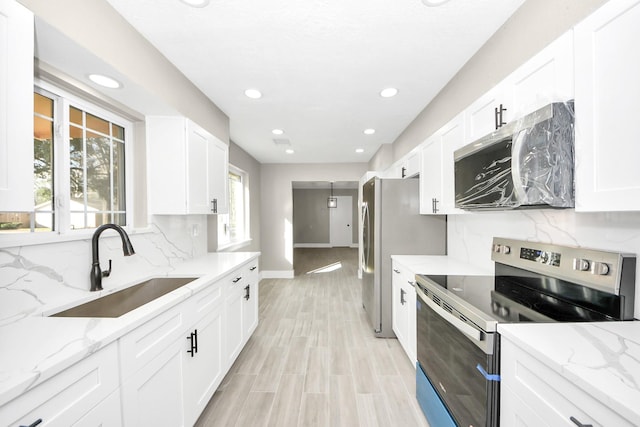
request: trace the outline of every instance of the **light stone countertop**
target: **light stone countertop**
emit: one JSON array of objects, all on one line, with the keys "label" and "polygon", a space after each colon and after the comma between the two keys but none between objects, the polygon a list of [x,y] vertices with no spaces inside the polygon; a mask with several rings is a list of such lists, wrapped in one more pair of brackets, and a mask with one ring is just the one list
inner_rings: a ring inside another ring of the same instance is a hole
[{"label": "light stone countertop", "polygon": [[498,332],[541,362],[634,424],[640,426],[640,322],[636,321],[618,322],[578,323],[498,324]]},{"label": "light stone countertop", "polygon": [[[31,316],[0,327],[0,407],[8,402],[126,334],[138,326],[183,301],[212,283],[217,281],[241,265],[259,256],[259,252],[223,252],[210,254],[175,265],[170,271],[161,268],[156,276],[199,276],[199,278],[118,318],[64,318],[46,317],[46,315],[55,313],[75,304],[68,303],[60,307],[50,307],[43,311],[43,316]],[[95,298],[121,289],[147,279],[137,278],[127,286],[95,293]],[[77,302],[87,302],[85,298]]]},{"label": "light stone countertop", "polygon": [[493,271],[471,265],[467,262],[452,258],[448,256],[412,255],[391,255],[392,260],[396,261],[417,274],[450,275],[486,275],[493,276]]}]

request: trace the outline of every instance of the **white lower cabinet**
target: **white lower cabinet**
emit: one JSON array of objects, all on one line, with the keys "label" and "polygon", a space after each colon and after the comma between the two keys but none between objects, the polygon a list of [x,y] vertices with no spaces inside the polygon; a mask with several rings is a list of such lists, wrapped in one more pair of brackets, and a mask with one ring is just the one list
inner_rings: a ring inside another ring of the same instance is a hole
[{"label": "white lower cabinet", "polygon": [[416,334],[416,292],[414,287],[415,283],[415,273],[394,259],[392,262],[392,328],[399,342],[405,351],[414,367],[417,359]]},{"label": "white lower cabinet", "polygon": [[120,396],[117,392],[119,385],[117,344],[112,343],[12,401],[0,409],[0,426],[29,426],[41,419],[39,426],[101,425],[108,426],[120,425],[122,422],[119,398],[114,399],[113,394]]},{"label": "white lower cabinet", "polygon": [[535,358],[511,341],[501,336],[501,376],[500,425],[507,427],[549,427],[602,426],[631,427],[632,423],[623,418],[604,403],[596,399],[549,367]]},{"label": "white lower cabinet", "polygon": [[142,325],[122,338],[120,348],[123,382],[123,410],[124,424],[128,426],[151,425],[190,426],[195,423],[258,324],[257,300],[258,282],[257,259],[254,259],[173,308]]},{"label": "white lower cabinet", "polygon": [[[185,425],[193,425],[197,420],[199,416],[204,409],[222,380],[225,372],[223,344],[223,315],[221,300],[205,317],[195,324],[193,330],[195,334],[188,342],[190,348],[183,352],[184,400]],[[195,338],[196,342],[191,348],[191,342]]]},{"label": "white lower cabinet", "polygon": [[182,361],[185,348],[184,339],[175,341],[130,378],[125,379],[122,387],[123,397],[122,401],[123,407],[124,424],[128,426],[154,425],[179,426],[184,426],[183,393]]}]

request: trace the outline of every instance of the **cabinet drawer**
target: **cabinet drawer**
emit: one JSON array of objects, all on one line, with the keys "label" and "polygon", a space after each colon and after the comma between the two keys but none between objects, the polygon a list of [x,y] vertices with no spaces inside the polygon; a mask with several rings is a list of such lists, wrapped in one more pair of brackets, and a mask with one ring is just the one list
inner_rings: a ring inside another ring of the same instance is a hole
[{"label": "cabinet drawer", "polygon": [[[575,423],[570,420],[571,416],[585,425],[602,426],[630,427],[634,425],[623,418],[608,407],[545,365],[528,354],[508,340],[503,339],[501,345],[501,386],[511,390],[523,401],[527,404],[542,421],[542,425],[575,427]],[[507,406],[512,403],[502,394],[502,406]]]},{"label": "cabinet drawer", "polygon": [[185,316],[182,303],[172,308],[140,326],[120,339],[120,352],[121,368],[124,379],[128,378],[148,363],[159,354],[180,336],[183,334],[187,327]]},{"label": "cabinet drawer", "polygon": [[118,361],[117,345],[113,343],[67,369],[28,392],[15,399],[0,409],[0,425],[9,426],[30,425],[39,419],[43,420],[41,426],[69,426],[74,424],[93,408],[97,405],[119,386]]}]

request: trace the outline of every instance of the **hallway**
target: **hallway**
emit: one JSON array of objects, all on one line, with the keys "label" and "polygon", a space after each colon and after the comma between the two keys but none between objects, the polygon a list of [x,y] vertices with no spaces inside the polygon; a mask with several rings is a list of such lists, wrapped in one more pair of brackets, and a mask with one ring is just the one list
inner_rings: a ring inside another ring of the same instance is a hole
[{"label": "hallway", "polygon": [[396,339],[376,339],[370,331],[361,302],[361,282],[357,277],[357,248],[311,249],[295,249],[295,279],[265,279],[260,282],[260,324],[198,421],[197,426],[404,426],[428,426],[415,399],[415,371]]}]

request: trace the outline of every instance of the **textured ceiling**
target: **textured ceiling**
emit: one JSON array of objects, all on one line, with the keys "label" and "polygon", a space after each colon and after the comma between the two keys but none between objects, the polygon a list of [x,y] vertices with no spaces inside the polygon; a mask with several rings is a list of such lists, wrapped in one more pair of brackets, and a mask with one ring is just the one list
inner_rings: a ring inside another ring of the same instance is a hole
[{"label": "textured ceiling", "polygon": [[[464,64],[525,0],[452,0],[439,7],[426,7],[418,0],[213,0],[205,8],[192,8],[177,0],[108,0],[110,4],[172,62],[230,117],[231,139],[262,163],[310,163],[367,162],[382,144],[392,143],[397,137]],[[378,93],[385,87],[397,87],[400,93],[392,98],[381,98]],[[248,88],[260,89],[264,96],[257,100],[246,98],[243,91]],[[290,146],[274,143],[273,138],[289,140]],[[270,131],[275,128],[284,129],[284,135],[274,136]],[[374,135],[362,134],[365,128],[376,128]],[[284,148],[293,148],[295,154],[284,154]],[[356,148],[364,149],[363,153],[355,153]]]}]

